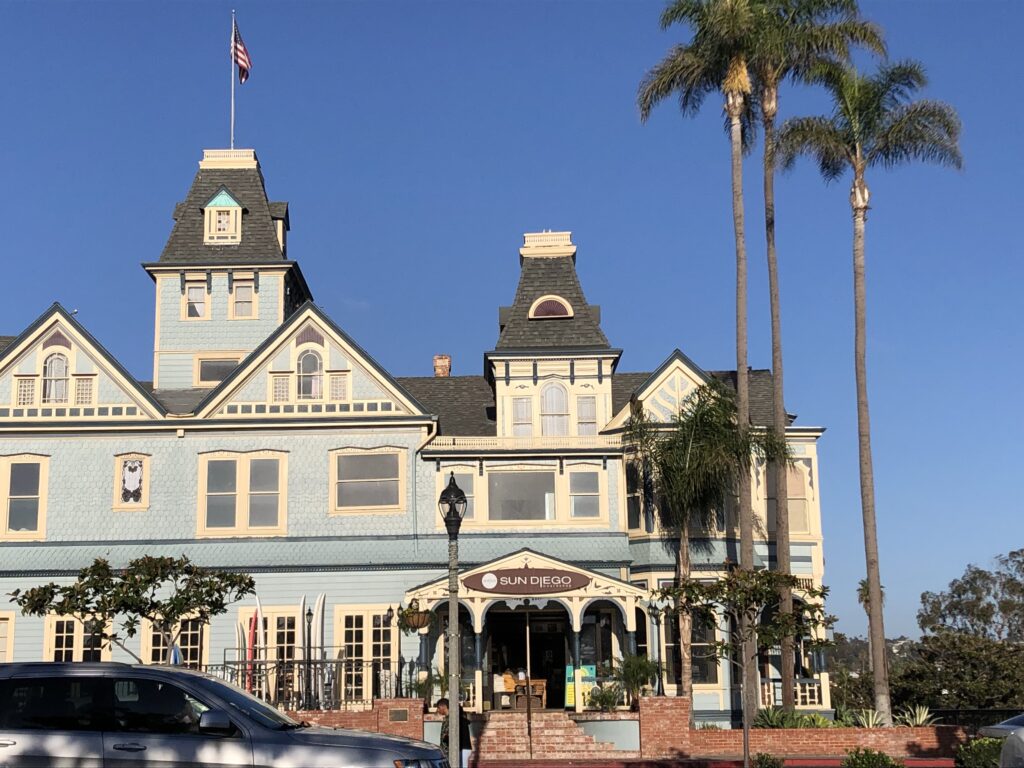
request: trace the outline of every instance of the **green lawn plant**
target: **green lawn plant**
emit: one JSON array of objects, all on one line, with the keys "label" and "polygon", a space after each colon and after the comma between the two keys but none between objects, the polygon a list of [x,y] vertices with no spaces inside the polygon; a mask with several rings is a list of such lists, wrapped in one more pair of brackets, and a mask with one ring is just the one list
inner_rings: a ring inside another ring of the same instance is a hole
[{"label": "green lawn plant", "polygon": [[758,753],[754,755],[752,763],[753,768],[784,768],[784,758],[766,753]]}]

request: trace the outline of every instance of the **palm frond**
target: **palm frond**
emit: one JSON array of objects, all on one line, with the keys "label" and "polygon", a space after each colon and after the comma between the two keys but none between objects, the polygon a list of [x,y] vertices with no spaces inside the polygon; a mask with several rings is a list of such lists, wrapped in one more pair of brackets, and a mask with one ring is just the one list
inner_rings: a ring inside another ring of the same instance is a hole
[{"label": "palm frond", "polygon": [[640,83],[637,99],[642,121],[646,122],[654,107],[673,94],[677,94],[681,112],[688,116],[696,113],[709,93],[718,89],[718,77],[707,59],[694,50],[692,46],[679,45],[671,49],[664,59],[652,68]]},{"label": "palm frond", "polygon": [[921,100],[900,106],[888,113],[866,157],[867,164],[891,167],[913,160],[918,160],[961,169],[963,160],[958,144],[961,127],[960,121],[954,109],[946,103],[929,100]]},{"label": "palm frond", "polygon": [[908,102],[914,93],[927,85],[927,77],[923,67],[920,63],[910,60],[906,60],[880,66],[877,73],[868,79],[873,91],[873,98],[883,111],[888,111]]},{"label": "palm frond", "polygon": [[706,3],[701,0],[674,0],[664,10],[660,18],[661,29],[666,29],[675,24],[686,24],[692,26],[698,25],[706,11]]},{"label": "palm frond", "polygon": [[833,181],[840,177],[845,170],[853,165],[852,152],[835,120],[824,116],[789,119],[785,122],[779,132],[776,141],[776,155],[780,166],[785,169],[790,169],[798,157],[803,156],[814,158],[818,164],[821,174],[826,181]]}]

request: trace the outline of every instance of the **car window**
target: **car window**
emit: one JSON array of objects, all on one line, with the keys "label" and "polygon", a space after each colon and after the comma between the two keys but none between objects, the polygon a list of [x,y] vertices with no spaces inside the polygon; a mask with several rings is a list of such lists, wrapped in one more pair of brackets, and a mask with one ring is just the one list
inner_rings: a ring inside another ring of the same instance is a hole
[{"label": "car window", "polygon": [[1002,722],[1000,725],[1013,726],[1024,726],[1024,714],[1016,716]]},{"label": "car window", "polygon": [[178,686],[161,680],[141,678],[115,677],[113,689],[114,693],[113,710],[115,729],[120,731],[165,734],[197,733],[201,714],[210,707]]},{"label": "car window", "polygon": [[16,678],[0,681],[0,728],[7,730],[59,730],[94,731],[103,729],[103,679],[65,675],[65,677],[42,677]]},{"label": "car window", "polygon": [[234,685],[207,677],[196,677],[195,684],[206,690],[210,691],[222,699],[233,709],[253,719],[263,726],[278,729],[297,727],[296,722],[273,707]]}]

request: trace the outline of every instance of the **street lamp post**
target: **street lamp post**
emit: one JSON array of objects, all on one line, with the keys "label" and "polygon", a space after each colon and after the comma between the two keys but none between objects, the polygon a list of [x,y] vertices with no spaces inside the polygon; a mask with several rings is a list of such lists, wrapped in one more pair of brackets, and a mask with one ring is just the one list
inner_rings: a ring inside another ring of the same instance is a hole
[{"label": "street lamp post", "polygon": [[305,616],[306,625],[304,654],[305,658],[305,700],[304,705],[306,710],[312,709],[313,705],[312,678],[312,624],[314,616],[312,609],[307,609]]},{"label": "street lamp post", "polygon": [[658,672],[655,692],[659,697],[664,695],[662,679],[663,675],[661,653],[661,639],[660,622],[663,612],[662,608],[656,603],[652,602],[649,608],[649,614],[653,621],[655,626],[655,631],[654,646],[658,652]]},{"label": "street lamp post", "polygon": [[[394,608],[390,605],[384,615],[385,631],[385,637],[390,638],[391,628],[395,614]],[[399,665],[397,671],[397,695],[401,699],[401,654],[399,657]],[[392,689],[390,683],[387,695],[389,698],[396,695],[396,691]],[[391,669],[385,670],[385,674],[386,679],[391,680]]]},{"label": "street lamp post", "polygon": [[454,768],[461,766],[459,737],[460,667],[458,620],[458,534],[467,505],[466,494],[459,488],[451,472],[450,481],[439,497],[438,506],[449,537],[448,555],[449,581],[448,586],[449,592],[448,631],[449,705],[448,722],[449,764]]}]

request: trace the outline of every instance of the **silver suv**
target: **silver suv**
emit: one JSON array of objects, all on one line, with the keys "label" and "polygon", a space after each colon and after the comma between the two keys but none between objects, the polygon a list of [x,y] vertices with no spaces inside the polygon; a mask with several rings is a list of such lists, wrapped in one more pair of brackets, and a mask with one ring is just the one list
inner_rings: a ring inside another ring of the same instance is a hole
[{"label": "silver suv", "polygon": [[7,767],[73,765],[82,768],[230,768],[449,768],[438,747],[424,742],[356,731],[328,729],[297,723],[272,707],[236,687],[206,675],[177,668],[126,665],[115,663],[17,663],[0,665],[0,765]]}]

